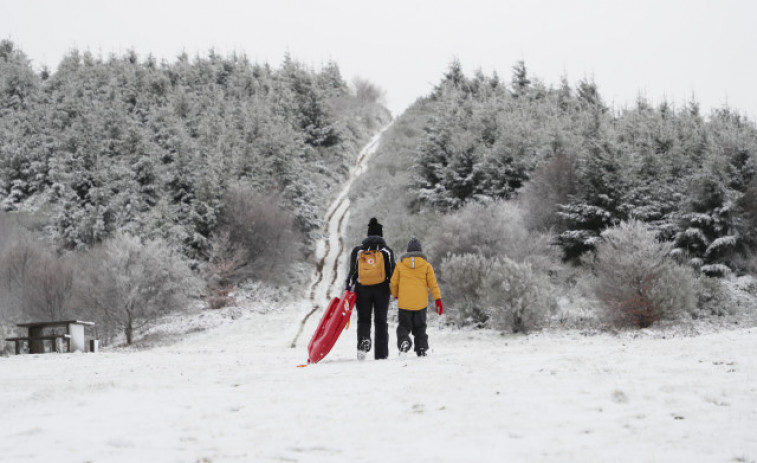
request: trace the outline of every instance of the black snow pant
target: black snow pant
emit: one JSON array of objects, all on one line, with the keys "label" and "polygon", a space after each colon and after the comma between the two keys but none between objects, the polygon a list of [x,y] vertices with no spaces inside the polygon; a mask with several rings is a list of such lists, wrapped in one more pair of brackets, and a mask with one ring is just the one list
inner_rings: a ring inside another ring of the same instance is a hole
[{"label": "black snow pant", "polygon": [[356,285],[356,308],[358,316],[357,321],[357,336],[358,350],[362,341],[371,339],[371,322],[372,314],[374,317],[375,336],[374,351],[375,359],[384,359],[388,358],[388,309],[389,305],[390,291],[388,283],[383,283],[378,285],[368,286]]},{"label": "black snow pant", "polygon": [[411,310],[399,309],[398,314],[397,341],[398,348],[402,346],[403,341],[408,341],[411,347],[413,343],[409,336],[411,332],[415,341],[414,351],[419,354],[419,350],[428,351],[428,336],[426,332],[427,324],[427,307],[420,310]]}]

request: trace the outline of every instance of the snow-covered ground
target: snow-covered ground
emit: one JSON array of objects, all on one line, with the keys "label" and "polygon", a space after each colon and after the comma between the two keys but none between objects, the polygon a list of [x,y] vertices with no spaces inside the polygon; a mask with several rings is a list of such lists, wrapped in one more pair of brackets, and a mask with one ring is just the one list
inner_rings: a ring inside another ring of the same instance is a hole
[{"label": "snow-covered ground", "polygon": [[349,206],[344,193],[330,210],[328,235],[319,252],[321,260],[306,299],[289,303],[276,302],[259,293],[255,301],[239,296],[239,307],[172,316],[150,334],[151,343],[163,346],[149,349],[113,349],[94,354],[53,354],[0,357],[0,462],[425,462],[757,462],[757,329],[751,323],[741,328],[723,327],[695,336],[663,328],[615,334],[549,330],[527,336],[445,328],[436,314],[430,314],[430,356],[399,359],[390,322],[391,359],[356,361],[354,320],[327,358],[315,365],[297,368],[307,360],[306,346],[322,314],[313,310],[341,291],[344,245],[339,240]]},{"label": "snow-covered ground", "polygon": [[441,328],[433,318],[429,331],[432,351],[429,357],[400,360],[394,352],[388,361],[356,361],[354,326],[344,333],[330,355],[319,364],[298,368],[307,358],[306,347],[290,348],[292,326],[297,323],[302,307],[291,306],[270,310],[247,311],[235,322],[189,336],[178,344],[147,350],[73,354],[24,355],[0,358],[0,462],[116,462],[335,461],[356,462],[480,461],[661,462],[757,462],[757,329],[740,329],[699,336],[664,338],[658,334],[584,336],[577,332],[548,332],[526,336],[504,336],[488,331],[460,331]]}]

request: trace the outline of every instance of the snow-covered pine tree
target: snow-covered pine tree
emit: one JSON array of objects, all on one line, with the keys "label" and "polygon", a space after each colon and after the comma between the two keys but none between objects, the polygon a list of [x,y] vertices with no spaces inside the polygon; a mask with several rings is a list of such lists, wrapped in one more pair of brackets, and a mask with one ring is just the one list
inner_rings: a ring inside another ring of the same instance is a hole
[{"label": "snow-covered pine tree", "polygon": [[690,188],[681,216],[680,231],[676,237],[676,255],[688,257],[693,266],[701,268],[702,272],[710,276],[721,276],[728,272],[727,259],[736,249],[738,242],[738,236],[734,227],[734,202],[737,198],[733,190],[728,188],[725,162],[724,158],[712,158],[691,181]]},{"label": "snow-covered pine tree", "polygon": [[529,79],[524,60],[520,60],[513,66],[512,71],[511,88],[512,86],[512,94],[514,98],[523,98],[528,97],[530,91],[531,79]]},{"label": "snow-covered pine tree", "polygon": [[569,203],[561,206],[558,213],[566,222],[567,229],[557,237],[557,242],[563,249],[564,259],[569,260],[577,260],[583,253],[594,249],[603,230],[616,224],[625,219],[627,213],[621,200],[627,183],[622,153],[614,144],[612,134],[606,124],[601,105],[595,105],[584,131],[585,141],[584,151],[578,155],[578,192]]}]

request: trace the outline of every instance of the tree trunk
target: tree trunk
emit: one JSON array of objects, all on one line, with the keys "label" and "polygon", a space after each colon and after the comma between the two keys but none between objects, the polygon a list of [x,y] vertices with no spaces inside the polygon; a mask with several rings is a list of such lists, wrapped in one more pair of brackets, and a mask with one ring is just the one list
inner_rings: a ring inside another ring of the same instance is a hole
[{"label": "tree trunk", "polygon": [[131,345],[133,340],[133,333],[134,329],[133,324],[133,320],[130,314],[128,316],[127,323],[125,329],[125,333],[127,341],[127,345]]}]

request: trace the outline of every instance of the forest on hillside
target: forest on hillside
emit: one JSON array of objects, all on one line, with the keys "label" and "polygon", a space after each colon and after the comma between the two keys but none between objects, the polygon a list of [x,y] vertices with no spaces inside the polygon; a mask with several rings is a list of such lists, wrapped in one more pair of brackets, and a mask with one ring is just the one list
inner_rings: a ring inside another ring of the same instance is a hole
[{"label": "forest on hillside", "polygon": [[[726,105],[705,116],[694,99],[679,107],[668,101],[653,106],[641,95],[631,107],[611,108],[604,102],[596,83],[585,79],[572,86],[565,77],[558,86],[549,86],[529,74],[524,62],[514,64],[510,81],[478,72],[468,77],[454,61],[431,94],[421,98],[392,125],[373,161],[371,179],[382,178],[381,189],[364,179],[354,187],[350,240],[358,241],[369,216],[382,217],[391,246],[400,254],[412,234],[425,239],[425,247],[447,290],[452,322],[525,331],[564,317],[567,324],[586,324],[588,319],[615,325],[648,326],[659,320],[689,319],[737,310],[728,298],[722,279],[757,273],[757,129],[752,121]],[[559,310],[575,302],[573,298],[598,307],[581,314],[561,315]]]},{"label": "forest on hillside", "polygon": [[[244,56],[179,56],[172,63],[131,53],[105,58],[72,50],[54,70],[34,71],[28,58],[12,41],[0,41],[0,336],[19,319],[85,318],[97,322],[98,337],[107,343],[122,334],[129,343],[158,316],[198,302],[212,309],[233,303],[233,292],[241,285],[302,286],[312,272],[310,259],[327,208],[353,164],[360,146],[391,120],[379,88],[363,78],[347,83],[333,61],[315,71],[287,56],[279,67],[251,62]],[[441,279],[449,324],[525,332],[543,327],[646,326],[735,315],[740,306],[734,299],[733,280],[757,273],[757,134],[755,123],[727,105],[703,115],[694,99],[680,106],[668,102],[652,105],[642,95],[630,107],[612,108],[604,102],[597,84],[588,80],[549,86],[529,73],[524,62],[515,63],[509,80],[480,72],[468,77],[454,61],[430,94],[420,97],[385,133],[367,172],[352,185],[348,242],[360,242],[370,217],[379,217],[389,244],[401,255],[410,236],[417,235]],[[757,295],[754,280],[739,289]]]},{"label": "forest on hillside", "polygon": [[0,41],[0,274],[0,318],[5,327],[22,318],[84,317],[97,321],[104,341],[121,332],[128,336],[156,314],[183,306],[189,300],[203,297],[213,306],[225,304],[234,285],[251,280],[292,286],[306,279],[296,266],[305,264],[319,235],[326,207],[354,162],[360,147],[392,117],[381,103],[382,91],[364,78],[345,82],[336,63],[330,61],[316,71],[286,56],[279,67],[251,62],[243,55],[222,56],[211,50],[206,56],[179,55],[172,63],[130,53],[105,58],[72,49],[54,70],[34,71],[29,58],[11,40]]}]

